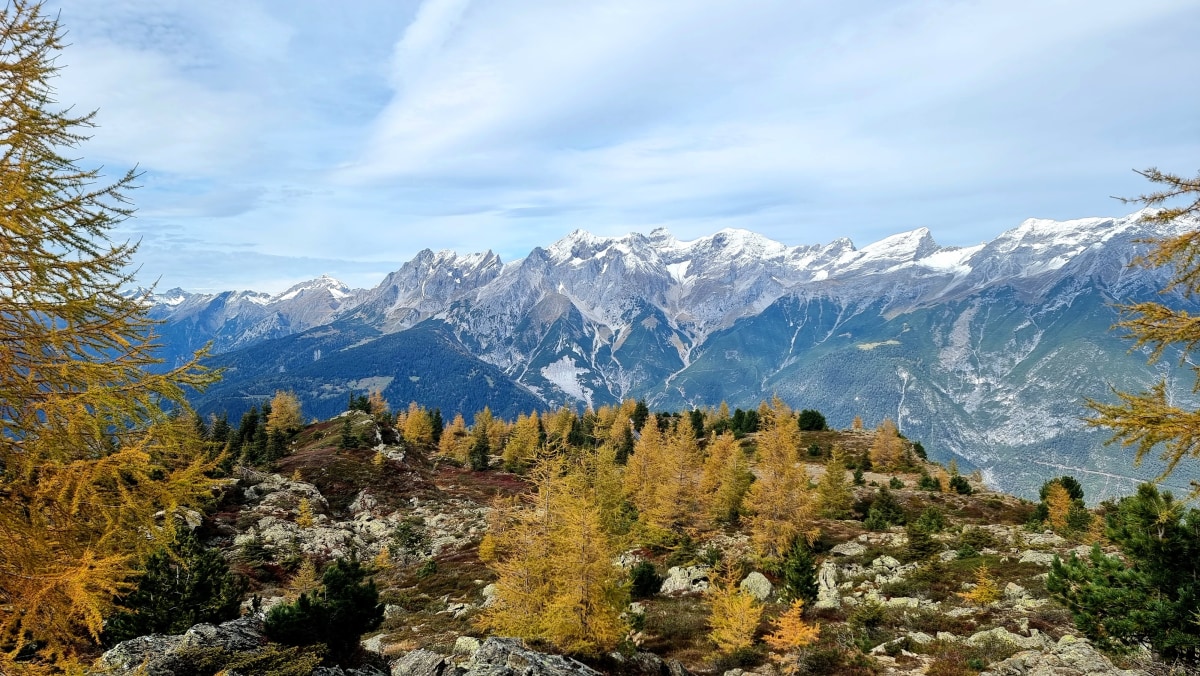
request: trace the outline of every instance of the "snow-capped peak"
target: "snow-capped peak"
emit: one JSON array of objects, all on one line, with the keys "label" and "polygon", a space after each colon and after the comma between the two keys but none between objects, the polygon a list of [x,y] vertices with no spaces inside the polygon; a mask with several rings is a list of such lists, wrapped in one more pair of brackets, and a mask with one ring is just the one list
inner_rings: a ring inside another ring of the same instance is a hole
[{"label": "snow-capped peak", "polygon": [[351,296],[351,290],[340,281],[328,275],[323,274],[317,278],[296,284],[284,292],[272,298],[270,302],[277,302],[291,300],[306,292],[312,291],[325,290],[334,298],[339,300]]}]

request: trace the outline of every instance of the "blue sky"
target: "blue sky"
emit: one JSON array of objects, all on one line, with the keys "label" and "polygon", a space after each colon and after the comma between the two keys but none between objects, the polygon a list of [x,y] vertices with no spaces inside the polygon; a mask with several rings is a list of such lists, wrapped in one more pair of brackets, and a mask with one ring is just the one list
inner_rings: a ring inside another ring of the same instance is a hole
[{"label": "blue sky", "polygon": [[1200,169],[1200,91],[1193,72],[1200,61],[1200,4],[1192,0],[771,1],[665,0],[566,2],[560,0],[282,1],[62,0],[48,3],[69,33],[57,87],[61,102],[98,111],[98,130],[78,154],[117,173],[135,165],[144,173],[134,197],[140,212],[117,235],[141,240],[141,278],[161,288],[279,290],[326,272],[354,286],[372,286],[422,248],[494,252],[511,261],[580,227],[605,236],[665,227],[684,240],[733,226],[753,230],[794,246],[850,237],[860,247],[893,233],[925,226],[942,245],[967,245],[990,239],[1028,217],[1065,219],[1133,211],[1110,197],[1149,189],[1131,169],[1152,166],[1189,175]]}]

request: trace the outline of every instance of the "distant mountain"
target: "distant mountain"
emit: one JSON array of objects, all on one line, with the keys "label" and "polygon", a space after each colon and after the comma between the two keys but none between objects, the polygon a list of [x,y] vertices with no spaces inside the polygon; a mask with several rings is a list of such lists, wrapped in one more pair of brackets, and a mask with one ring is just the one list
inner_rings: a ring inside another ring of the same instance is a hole
[{"label": "distant mountain", "polygon": [[[1178,367],[1168,359],[1152,368],[1109,328],[1116,318],[1112,303],[1152,297],[1185,306],[1182,296],[1158,296],[1167,272],[1128,267],[1146,239],[1197,228],[1198,222],[1155,225],[1139,214],[1068,221],[1028,220],[990,242],[971,247],[941,247],[924,227],[858,249],[846,238],[824,245],[790,247],[745,230],[728,230],[683,243],[664,230],[609,239],[580,231],[507,265],[491,252],[467,255],[425,250],[370,291],[354,291],[324,277],[274,297],[244,292],[198,297],[174,290],[151,299],[173,359],[210,340],[221,355],[213,363],[232,366],[224,383],[199,400],[210,410],[268,396],[277,386],[297,389],[308,407],[345,400],[345,389],[387,382],[384,394],[396,405],[413,398],[451,412],[464,390],[488,383],[477,399],[502,412],[563,405],[591,406],[641,396],[657,408],[712,405],[753,406],[776,392],[794,405],[821,408],[834,425],[845,426],[858,414],[872,425],[889,415],[940,459],[956,455],[1006,489],[1028,492],[1048,476],[1072,472],[1096,492],[1128,491],[1131,477],[1152,475],[1154,468],[1129,469],[1126,453],[1102,447],[1103,434],[1084,428],[1083,397],[1107,398],[1109,384],[1133,390]],[[412,383],[442,382],[442,392],[420,391]],[[1188,373],[1181,373],[1181,396],[1189,396]]]}]

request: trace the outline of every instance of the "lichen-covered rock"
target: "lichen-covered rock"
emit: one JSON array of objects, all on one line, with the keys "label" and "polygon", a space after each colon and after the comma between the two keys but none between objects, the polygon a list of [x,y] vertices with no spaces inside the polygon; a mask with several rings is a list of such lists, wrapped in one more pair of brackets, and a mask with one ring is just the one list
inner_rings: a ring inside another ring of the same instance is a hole
[{"label": "lichen-covered rock", "polygon": [[858,556],[866,552],[867,548],[862,544],[853,541],[849,541],[835,546],[830,551],[831,554],[850,557]]},{"label": "lichen-covered rock", "polygon": [[1116,667],[1086,640],[1065,635],[1057,643],[1040,650],[1028,650],[1018,653],[1007,659],[992,665],[979,676],[1146,676],[1146,672],[1139,670],[1123,670]]},{"label": "lichen-covered rock", "polygon": [[1025,650],[1040,649],[1049,645],[1050,641],[1047,637],[1036,630],[1032,630],[1030,636],[1023,636],[1010,632],[1003,627],[997,627],[990,630],[979,632],[966,639],[967,644],[973,646],[981,646],[991,642],[1005,643]]},{"label": "lichen-covered rock", "polygon": [[764,601],[769,598],[773,590],[773,586],[769,580],[759,572],[755,571],[750,573],[740,582],[740,589],[749,594],[759,601]]},{"label": "lichen-covered rock", "polygon": [[703,592],[709,588],[709,569],[704,566],[695,566],[681,567],[677,566],[669,569],[666,578],[660,588],[660,593],[665,594],[690,593]]},{"label": "lichen-covered rock", "polygon": [[818,594],[814,607],[818,609],[835,609],[841,607],[841,595],[837,584],[838,574],[838,566],[830,561],[826,561],[821,564],[818,573]]},{"label": "lichen-covered rock", "polygon": [[573,659],[558,655],[548,655],[528,649],[519,639],[490,637],[485,641],[465,665],[466,670],[463,676],[562,676],[602,676],[599,672]]},{"label": "lichen-covered rock", "polygon": [[1032,563],[1037,565],[1050,566],[1053,562],[1056,555],[1052,552],[1045,552],[1028,550],[1022,553],[1019,563]]},{"label": "lichen-covered rock", "polygon": [[216,648],[226,653],[255,650],[267,642],[262,632],[262,621],[256,617],[244,617],[217,625],[197,624],[181,635],[164,635],[156,634],[139,637],[122,642],[103,654],[97,663],[97,669],[110,676],[131,676],[138,673],[147,676],[168,676],[181,672],[191,658],[187,657],[188,649]]},{"label": "lichen-covered rock", "polygon": [[460,673],[446,657],[425,649],[417,649],[406,654],[391,664],[391,676],[447,676]]}]

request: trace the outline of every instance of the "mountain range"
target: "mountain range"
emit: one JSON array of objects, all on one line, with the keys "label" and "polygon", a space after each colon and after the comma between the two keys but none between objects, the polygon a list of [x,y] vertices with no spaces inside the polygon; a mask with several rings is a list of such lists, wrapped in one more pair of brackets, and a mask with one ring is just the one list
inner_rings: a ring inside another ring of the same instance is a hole
[{"label": "mountain range", "polygon": [[[1130,266],[1146,240],[1200,227],[1196,220],[1157,225],[1142,212],[1119,218],[1025,221],[989,242],[970,247],[942,247],[924,227],[858,249],[846,238],[822,245],[788,246],[745,230],[729,230],[683,242],[664,229],[612,238],[577,232],[506,264],[495,253],[422,252],[372,289],[351,289],[328,276],[305,282],[277,295],[240,291],[211,295],[172,290],[147,296],[152,317],[160,318],[164,359],[174,364],[211,342],[214,365],[225,369],[223,381],[194,399],[199,411],[238,414],[283,388],[296,391],[310,416],[324,417],[343,409],[350,393],[379,388],[394,406],[412,401],[468,415],[487,406],[500,415],[561,406],[592,407],[629,398],[644,398],[654,410],[717,405],[722,401],[747,409],[776,394],[796,407],[820,409],[839,428],[859,415],[871,426],[891,416],[906,436],[922,441],[933,457],[980,469],[995,486],[1028,495],[1046,478],[1069,472],[1085,483],[1091,499],[1128,492],[1136,480],[1154,476],[1158,466],[1131,467],[1129,452],[1104,445],[1105,434],[1085,427],[1084,399],[1112,397],[1108,388],[1140,389],[1164,375],[1179,381],[1179,397],[1190,397],[1190,371],[1181,371],[1177,354],[1151,366],[1110,328],[1118,316],[1112,305],[1154,298],[1184,308],[1192,302],[1178,294],[1160,294],[1170,271]],[[1185,489],[1188,477],[1176,473],[1168,485]]]}]

